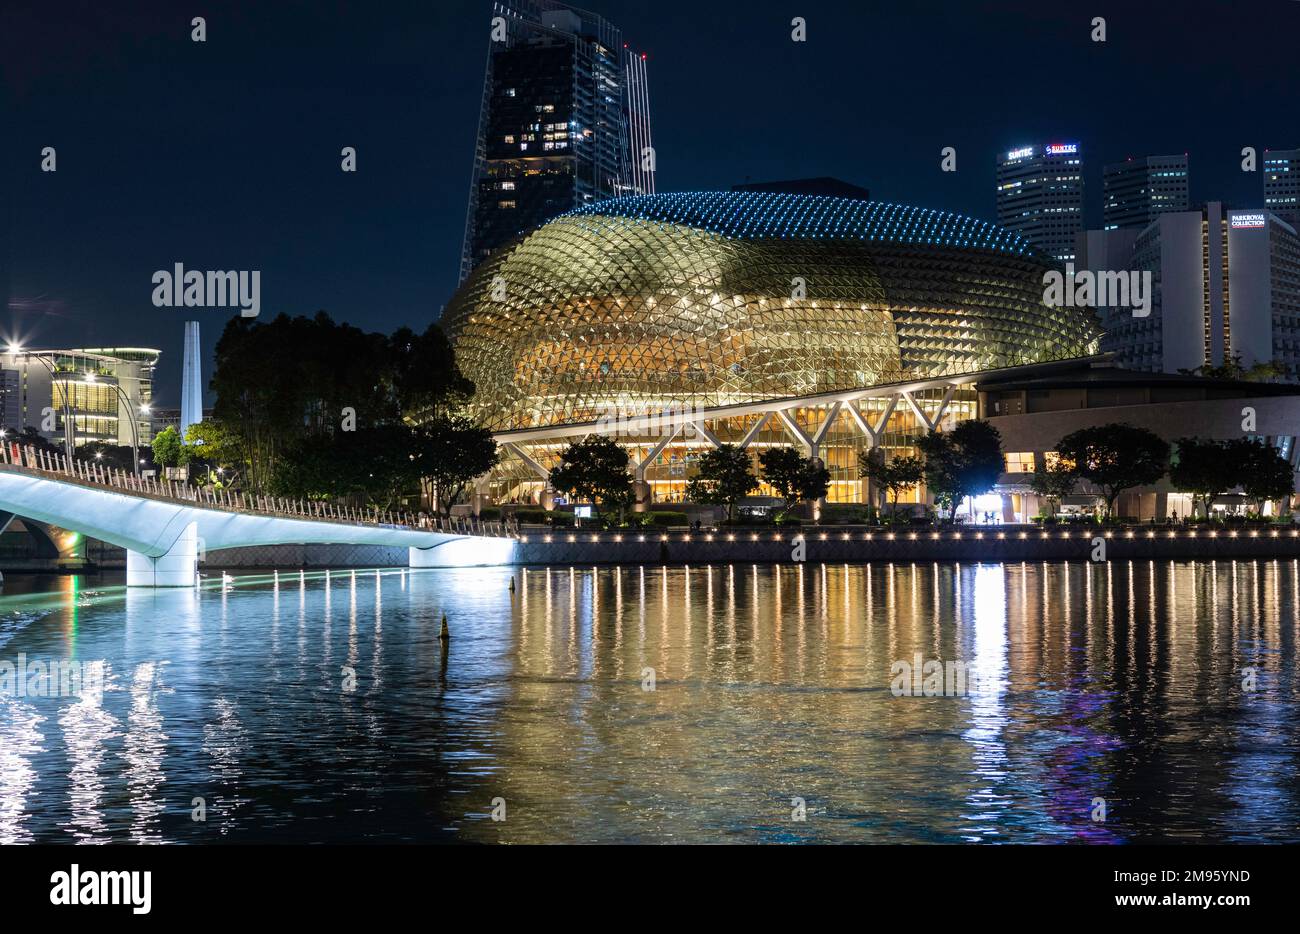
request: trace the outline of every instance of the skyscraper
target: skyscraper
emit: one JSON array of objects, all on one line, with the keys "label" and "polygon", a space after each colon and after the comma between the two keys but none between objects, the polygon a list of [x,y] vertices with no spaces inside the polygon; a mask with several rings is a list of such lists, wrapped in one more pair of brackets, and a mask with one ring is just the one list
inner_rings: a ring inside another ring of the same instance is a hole
[{"label": "skyscraper", "polygon": [[1300,224],[1300,149],[1290,150],[1266,150],[1263,162],[1264,207],[1294,225]]},{"label": "skyscraper", "polygon": [[1041,250],[1061,260],[1074,259],[1076,235],[1083,229],[1083,199],[1084,187],[1080,147],[1077,142],[1025,146],[998,155],[996,162],[996,194],[998,223],[1023,235]]},{"label": "skyscraper", "polygon": [[1173,211],[1187,211],[1189,207],[1189,179],[1187,154],[1163,156],[1147,156],[1105,166],[1103,170],[1103,227],[1108,230],[1126,228],[1144,228],[1160,214]]},{"label": "skyscraper", "polygon": [[651,142],[645,56],[627,49],[619,29],[599,16],[549,0],[510,0],[494,4],[489,50],[467,214],[461,269],[461,279],[494,249],[562,212],[611,197],[654,192],[654,155]]}]

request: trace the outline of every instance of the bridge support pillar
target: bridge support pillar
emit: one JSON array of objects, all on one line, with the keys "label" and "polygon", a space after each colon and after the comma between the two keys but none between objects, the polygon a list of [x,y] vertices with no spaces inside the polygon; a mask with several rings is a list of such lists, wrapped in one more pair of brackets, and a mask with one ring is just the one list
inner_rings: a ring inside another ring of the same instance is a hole
[{"label": "bridge support pillar", "polygon": [[432,548],[428,549],[422,549],[411,547],[408,550],[408,566],[411,568],[424,568],[441,566],[440,561],[435,557],[436,549]]},{"label": "bridge support pillar", "polygon": [[511,538],[465,537],[451,540],[430,549],[408,548],[408,565],[412,568],[444,568],[509,565],[515,562],[517,543]]},{"label": "bridge support pillar", "polygon": [[197,580],[198,544],[197,523],[191,522],[185,528],[167,553],[158,557],[152,557],[133,551],[127,550],[127,587],[193,587]]}]

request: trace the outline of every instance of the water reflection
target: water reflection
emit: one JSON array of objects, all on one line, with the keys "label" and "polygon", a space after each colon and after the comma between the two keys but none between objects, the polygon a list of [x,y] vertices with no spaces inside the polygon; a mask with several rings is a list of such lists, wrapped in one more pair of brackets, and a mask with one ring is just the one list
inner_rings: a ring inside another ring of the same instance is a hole
[{"label": "water reflection", "polygon": [[[104,709],[102,691],[86,691],[83,695],[64,705],[59,721],[70,765],[68,777],[69,832],[78,843],[109,843],[108,827],[102,811],[105,788],[104,764],[108,751],[108,744],[120,736],[118,719]],[[107,661],[100,660],[89,663],[94,673],[92,677],[107,690],[113,689]]]},{"label": "water reflection", "polygon": [[158,695],[167,690],[163,685],[162,672],[166,665],[165,661],[151,661],[136,665],[131,681],[130,692],[131,707],[128,719],[128,730],[123,742],[122,756],[124,763],[122,774],[130,802],[130,841],[136,843],[161,843],[158,818],[165,806],[160,794],[164,780],[163,759],[168,737],[163,731],[163,716],[158,703]]},{"label": "water reflection", "polygon": [[[103,667],[105,692],[96,698],[0,696],[0,841],[427,840],[508,841],[1294,841],[1297,837],[1295,649],[1300,623],[1300,563],[1262,562],[962,565],[942,564],[555,568],[262,575],[192,591],[128,591],[107,582],[61,578],[0,597],[0,658],[74,658]],[[915,659],[965,664],[980,674],[975,690],[895,697],[890,666]],[[509,820],[491,821],[491,801],[507,800]],[[806,801],[808,821],[791,821],[794,798]],[[207,821],[191,820],[194,798],[205,800]],[[453,633],[448,644],[437,639],[444,612]]]}]

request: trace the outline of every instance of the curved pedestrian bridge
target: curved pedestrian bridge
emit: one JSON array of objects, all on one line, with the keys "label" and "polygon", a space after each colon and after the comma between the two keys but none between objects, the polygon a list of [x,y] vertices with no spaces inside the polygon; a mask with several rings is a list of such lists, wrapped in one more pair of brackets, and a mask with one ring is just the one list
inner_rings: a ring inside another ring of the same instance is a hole
[{"label": "curved pedestrian bridge", "polygon": [[408,547],[411,567],[454,567],[509,564],[514,560],[516,540],[507,524],[467,519],[434,520],[405,513],[340,508],[335,505],[195,487],[128,473],[27,446],[0,444],[0,510],[74,531],[127,549],[127,586],[193,586],[197,580],[197,565],[206,551],[233,547],[295,543],[352,544]]}]

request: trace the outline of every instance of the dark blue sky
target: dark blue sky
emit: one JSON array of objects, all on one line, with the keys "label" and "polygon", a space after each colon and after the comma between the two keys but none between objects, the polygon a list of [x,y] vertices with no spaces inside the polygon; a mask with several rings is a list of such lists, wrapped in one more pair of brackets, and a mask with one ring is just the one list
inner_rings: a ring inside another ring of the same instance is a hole
[{"label": "dark blue sky", "polygon": [[[40,345],[149,345],[164,349],[157,390],[159,405],[177,405],[183,311],[152,307],[150,275],[179,261],[194,269],[261,269],[263,315],[327,312],[372,330],[426,326],[454,290],[491,13],[488,0],[377,2],[58,3],[5,0],[0,11],[0,143],[5,159],[1,207],[9,248],[0,250],[0,300],[7,296],[0,334]],[[993,158],[996,151],[1047,138],[1078,140],[1085,154],[1091,222],[1099,217],[1101,164],[1135,154],[1190,152],[1193,200],[1221,198],[1245,205],[1260,202],[1260,176],[1240,172],[1240,149],[1300,147],[1300,3],[1294,0],[1067,2],[939,2],[920,4],[590,0],[586,5],[620,25],[631,45],[647,51],[659,190],[725,188],[743,180],[832,175],[866,186],[878,197],[993,218]],[[209,309],[198,314],[209,349],[230,314]],[[340,148],[358,148],[358,173],[340,172]],[[808,42],[790,41],[790,19],[797,14],[808,21]],[[43,146],[57,147],[58,173],[38,171]],[[207,43],[189,41],[193,15],[207,17]],[[958,150],[958,172],[939,172],[940,149]],[[1108,42],[1089,40],[1093,16],[1107,17]]]}]

